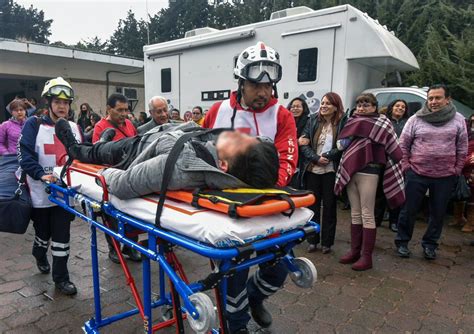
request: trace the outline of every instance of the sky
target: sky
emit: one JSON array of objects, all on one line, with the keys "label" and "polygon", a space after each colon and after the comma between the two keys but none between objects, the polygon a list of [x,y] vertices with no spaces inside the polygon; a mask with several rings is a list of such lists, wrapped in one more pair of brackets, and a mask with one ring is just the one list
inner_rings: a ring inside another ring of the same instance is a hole
[{"label": "sky", "polygon": [[50,30],[52,34],[49,38],[50,43],[58,41],[71,45],[83,40],[87,40],[96,36],[103,42],[111,36],[117,27],[120,19],[125,19],[129,8],[134,12],[137,19],[147,18],[147,6],[148,8],[148,13],[152,16],[161,9],[168,6],[168,0],[13,0],[17,3],[27,8],[31,5],[35,8],[44,12],[45,19],[54,19]]}]

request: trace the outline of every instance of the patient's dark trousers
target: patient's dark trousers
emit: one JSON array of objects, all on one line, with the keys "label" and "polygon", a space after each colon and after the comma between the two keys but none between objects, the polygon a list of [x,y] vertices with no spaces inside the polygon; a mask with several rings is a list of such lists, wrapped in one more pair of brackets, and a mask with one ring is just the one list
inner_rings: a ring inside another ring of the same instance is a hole
[{"label": "patient's dark trousers", "polygon": [[121,169],[126,169],[136,156],[135,149],[140,140],[140,137],[132,137],[128,138],[125,138],[121,140],[113,142],[99,142],[92,145],[85,145],[83,144],[75,145],[70,148],[70,152],[73,158],[85,163],[100,164],[112,166],[116,166]]}]

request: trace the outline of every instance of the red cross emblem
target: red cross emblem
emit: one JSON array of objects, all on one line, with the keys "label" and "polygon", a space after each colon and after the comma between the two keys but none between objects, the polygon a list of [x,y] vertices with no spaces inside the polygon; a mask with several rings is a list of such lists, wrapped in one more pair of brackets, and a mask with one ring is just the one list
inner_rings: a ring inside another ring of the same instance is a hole
[{"label": "red cross emblem", "polygon": [[67,154],[65,148],[61,142],[59,140],[55,134],[53,136],[54,140],[54,144],[44,144],[44,153],[48,155],[55,155],[56,161],[56,166],[63,166],[66,162],[67,158]]}]

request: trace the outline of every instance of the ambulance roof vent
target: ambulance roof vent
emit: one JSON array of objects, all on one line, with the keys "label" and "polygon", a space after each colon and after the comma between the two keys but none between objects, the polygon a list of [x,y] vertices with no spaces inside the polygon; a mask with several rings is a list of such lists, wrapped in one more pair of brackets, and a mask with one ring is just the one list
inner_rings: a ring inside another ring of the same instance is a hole
[{"label": "ambulance roof vent", "polygon": [[206,34],[219,31],[219,29],[217,29],[209,27],[205,27],[201,28],[197,28],[186,32],[185,34],[185,38]]},{"label": "ambulance roof vent", "polygon": [[314,11],[310,8],[305,6],[298,6],[300,7],[289,8],[282,10],[274,12],[271,14],[270,19],[271,20],[277,19],[285,17],[297,15],[306,13]]}]

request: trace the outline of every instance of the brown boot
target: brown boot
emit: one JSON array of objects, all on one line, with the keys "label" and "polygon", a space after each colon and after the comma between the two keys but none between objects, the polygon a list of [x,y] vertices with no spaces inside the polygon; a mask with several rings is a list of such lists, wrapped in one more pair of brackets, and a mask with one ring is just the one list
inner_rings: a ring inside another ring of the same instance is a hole
[{"label": "brown boot", "polygon": [[375,243],[376,237],[376,229],[377,228],[373,229],[363,228],[362,247],[362,251],[360,259],[352,265],[352,269],[358,271],[362,271],[367,270],[372,268],[372,255]]},{"label": "brown boot", "polygon": [[468,203],[467,208],[466,216],[467,220],[466,224],[463,226],[462,231],[465,232],[469,233],[470,232],[474,232],[474,203]]},{"label": "brown boot", "polygon": [[362,242],[362,229],[363,231],[362,225],[356,224],[351,224],[351,249],[343,256],[339,259],[339,263],[345,264],[349,264],[353,263],[359,259],[360,257],[361,248]]},{"label": "brown boot", "polygon": [[467,222],[466,218],[464,217],[465,203],[466,202],[454,202],[453,205],[453,220],[447,225],[450,226],[462,226],[466,224]]}]

